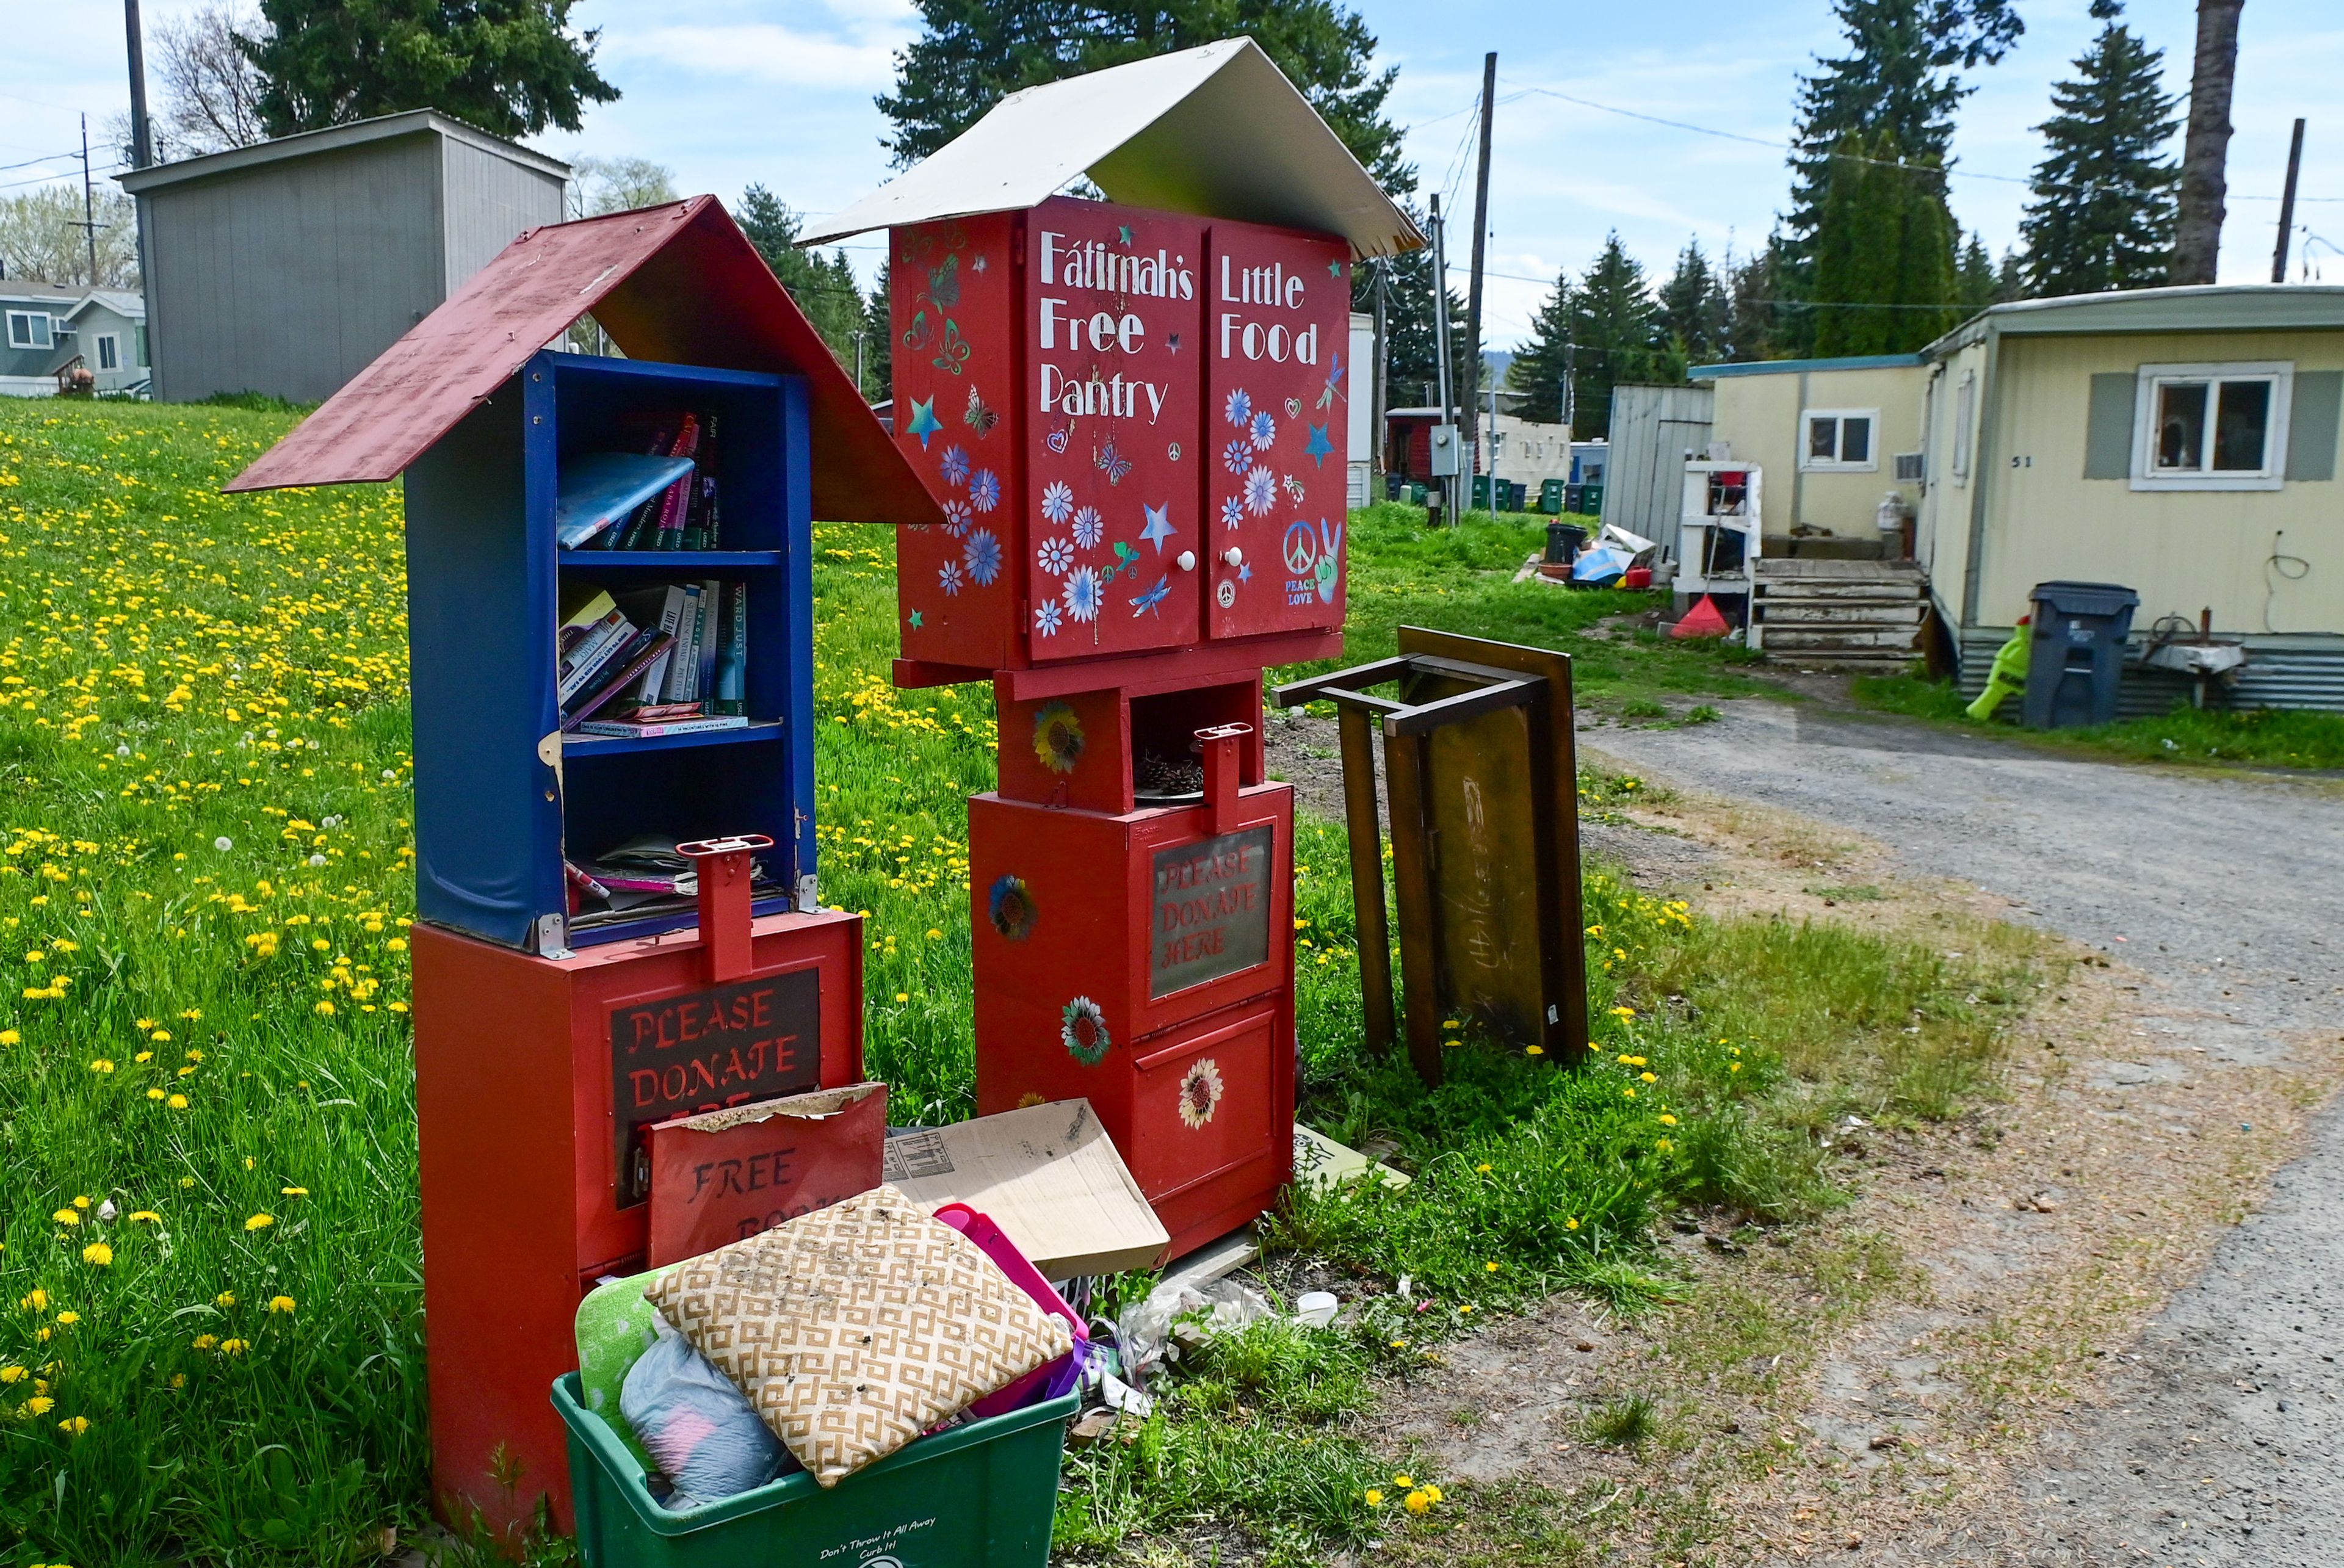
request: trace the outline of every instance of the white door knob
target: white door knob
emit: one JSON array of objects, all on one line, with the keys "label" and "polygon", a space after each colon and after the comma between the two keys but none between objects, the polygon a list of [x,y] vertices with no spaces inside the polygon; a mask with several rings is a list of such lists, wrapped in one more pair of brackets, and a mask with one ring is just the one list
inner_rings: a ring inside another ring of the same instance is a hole
[{"label": "white door knob", "polygon": [[1241,566],[1244,561],[1242,551],[1239,547],[1232,546],[1222,552],[1220,559],[1224,563],[1232,566]]},{"label": "white door knob", "polygon": [[1197,564],[1197,556],[1193,551],[1184,550],[1176,558],[1177,563],[1183,572],[1192,572]]}]

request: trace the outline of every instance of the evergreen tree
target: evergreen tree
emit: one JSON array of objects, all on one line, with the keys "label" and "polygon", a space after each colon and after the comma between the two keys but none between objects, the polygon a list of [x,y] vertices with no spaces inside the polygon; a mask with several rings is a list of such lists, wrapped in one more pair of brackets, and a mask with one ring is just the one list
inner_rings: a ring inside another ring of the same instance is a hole
[{"label": "evergreen tree", "polygon": [[1741,264],[1730,268],[1731,358],[1743,361],[1789,357],[1800,335],[1797,319],[1802,313],[1789,304],[1793,270],[1784,239],[1779,229],[1770,235],[1765,247]]},{"label": "evergreen tree", "polygon": [[2046,137],[2046,151],[2031,181],[2034,195],[2021,224],[2028,286],[2044,297],[2157,286],[2167,281],[2174,238],[2178,165],[2159,155],[2177,127],[2177,97],[2163,91],[2159,70],[2163,52],[2147,46],[2119,22],[2121,0],[2095,0],[2092,14],[2107,24],[2088,50],[2075,61],[2078,79],[2054,84],[2052,117],[2037,127]]},{"label": "evergreen tree", "polygon": [[1558,277],[1552,290],[1535,313],[1528,338],[1517,348],[1506,376],[1506,387],[1523,400],[1517,411],[1528,420],[1549,423],[1561,422],[1563,410],[1562,384],[1568,370],[1567,347],[1571,339],[1571,283],[1567,272]]},{"label": "evergreen tree", "polygon": [[1391,190],[1412,190],[1414,182],[1400,157],[1400,133],[1383,114],[1397,68],[1373,69],[1376,39],[1358,15],[1327,0],[916,0],[922,34],[895,54],[895,88],[874,100],[892,127],[884,144],[900,165],[915,162],[949,142],[1009,93],[1119,64],[1249,34],[1287,75],[1367,168]]},{"label": "evergreen tree", "polygon": [[1573,434],[1582,439],[1608,438],[1612,388],[1616,385],[1668,379],[1665,360],[1656,348],[1658,313],[1643,268],[1627,253],[1615,230],[1569,296],[1568,311],[1571,341],[1575,346]]},{"label": "evergreen tree", "polygon": [[1956,269],[1956,295],[1962,318],[1966,319],[2002,299],[2001,281],[1980,235],[1973,233],[1965,245]]},{"label": "evergreen tree", "polygon": [[567,25],[574,0],[260,0],[266,28],[256,36],[233,35],[261,80],[255,111],[268,136],[278,137],[428,106],[496,135],[515,137],[541,132],[550,125],[576,132],[584,105],[615,101],[621,95],[592,66],[599,29],[573,35]]},{"label": "evergreen tree", "polygon": [[864,301],[864,313],[866,337],[866,396],[874,401],[892,398],[891,270],[889,261],[883,258],[874,287]]},{"label": "evergreen tree", "polygon": [[1813,353],[1824,357],[1909,352],[1929,342],[1955,324],[1955,231],[1933,160],[1909,158],[1887,131],[1845,137],[1828,176],[1814,243]]},{"label": "evergreen tree", "polygon": [[1659,333],[1672,356],[1688,365],[1713,363],[1730,355],[1732,306],[1722,277],[1710,265],[1696,241],[1690,241],[1679,258],[1675,271],[1659,290]]},{"label": "evergreen tree", "polygon": [[[850,374],[854,365],[854,337],[864,329],[865,308],[863,295],[843,249],[829,257],[797,247],[803,220],[760,183],[745,187],[735,217],[742,229]],[[864,379],[869,382],[867,358]]]}]

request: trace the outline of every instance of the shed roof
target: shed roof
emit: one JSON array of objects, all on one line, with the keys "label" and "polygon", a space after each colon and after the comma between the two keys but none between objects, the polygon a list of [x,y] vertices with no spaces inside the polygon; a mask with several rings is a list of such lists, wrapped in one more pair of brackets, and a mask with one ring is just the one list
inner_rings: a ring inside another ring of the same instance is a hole
[{"label": "shed roof", "polygon": [[1145,59],[1012,94],[949,145],[828,221],[804,243],[824,242],[875,228],[1036,206],[1086,174],[1109,199],[1145,207],[1340,235],[1360,258],[1420,248],[1425,238],[1253,39],[1242,36],[1177,53]]},{"label": "shed roof", "polygon": [[1696,382],[1727,378],[1790,373],[1908,368],[1927,363],[1925,351],[1904,354],[1832,357],[1718,363],[1692,367],[1686,371],[1689,379]]},{"label": "shed roof", "polygon": [[123,173],[115,177],[131,194],[143,195],[190,180],[210,178],[268,165],[399,137],[433,134],[463,142],[555,178],[567,180],[571,171],[569,164],[460,122],[429,107],[365,119]]},{"label": "shed roof", "polygon": [[808,384],[813,438],[812,485],[814,514],[824,520],[901,523],[940,522],[936,502],[873,415],[829,349],[715,197],[701,195],[679,202],[528,230],[230,483],[228,491],[388,480],[403,470],[575,320],[591,311],[621,351],[632,359],[802,375]]},{"label": "shed roof", "polygon": [[2003,336],[2022,335],[2344,329],[2344,285],[2252,283],[2247,284],[2183,286],[2107,292],[2007,302],[1993,306],[1922,350],[1926,357],[1939,358],[1983,337],[1990,330]]}]

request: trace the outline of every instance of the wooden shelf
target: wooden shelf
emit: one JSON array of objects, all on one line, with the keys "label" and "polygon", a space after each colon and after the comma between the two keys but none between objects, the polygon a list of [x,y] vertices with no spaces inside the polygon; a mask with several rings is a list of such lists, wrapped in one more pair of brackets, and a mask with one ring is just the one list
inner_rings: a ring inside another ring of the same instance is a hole
[{"label": "wooden shelf", "polygon": [[556,561],[561,567],[682,568],[739,568],[776,567],[783,563],[783,553],[778,551],[681,550],[652,551],[559,550]]},{"label": "wooden shelf", "polygon": [[570,732],[563,734],[564,756],[660,751],[780,740],[785,726],[779,721],[755,721],[744,726],[644,737],[609,736]]}]

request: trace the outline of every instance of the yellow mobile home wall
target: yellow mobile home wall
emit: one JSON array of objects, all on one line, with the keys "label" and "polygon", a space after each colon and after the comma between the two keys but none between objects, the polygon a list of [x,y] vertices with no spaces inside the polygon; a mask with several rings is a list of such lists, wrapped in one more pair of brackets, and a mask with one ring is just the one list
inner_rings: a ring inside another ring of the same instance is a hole
[{"label": "yellow mobile home wall", "polygon": [[[1894,480],[1894,456],[1922,450],[1923,399],[1927,371],[1918,365],[1846,369],[1794,369],[1717,376],[1714,437],[1731,444],[1733,459],[1763,466],[1763,523],[1768,539],[1787,541],[1795,524],[1826,530],[1838,538],[1868,540],[1876,537],[1875,511],[1885,492],[1897,491],[1917,507],[1922,486]],[[1877,410],[1870,467],[1860,471],[1803,470],[1805,410]]]},{"label": "yellow mobile home wall", "polygon": [[[2301,371],[2344,369],[2344,331],[2282,332],[2000,336],[1991,368],[1982,366],[1983,348],[1965,349],[1947,360],[1935,380],[1933,468],[1952,450],[1952,393],[1965,367],[1978,366],[1981,388],[1992,378],[1991,431],[1970,484],[1985,483],[1978,584],[1969,624],[2011,626],[2035,582],[2062,578],[2120,582],[2139,592],[2138,629],[2170,612],[2196,620],[2209,606],[2218,632],[2344,632],[2344,482],[2290,480],[2268,491],[2135,491],[2127,479],[2084,479],[2092,376],[2136,372],[2142,364],[2287,361]],[[1948,481],[1933,497],[1933,585],[1940,605],[1957,614],[1964,608],[1971,492]],[[2294,578],[2271,569],[2274,552],[2300,559],[2309,569]]]}]

